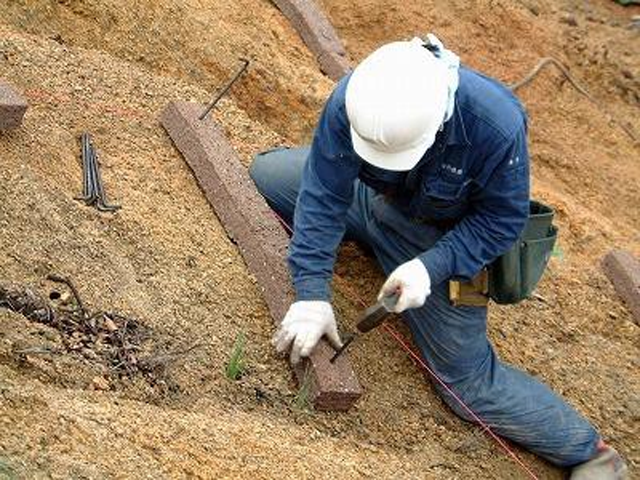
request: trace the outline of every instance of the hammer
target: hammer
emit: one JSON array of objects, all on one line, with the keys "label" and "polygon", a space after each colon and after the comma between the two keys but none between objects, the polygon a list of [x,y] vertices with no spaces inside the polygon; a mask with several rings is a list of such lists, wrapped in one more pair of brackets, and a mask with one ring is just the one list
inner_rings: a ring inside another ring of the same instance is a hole
[{"label": "hammer", "polygon": [[338,349],[330,360],[331,363],[335,362],[352,342],[362,334],[366,333],[382,324],[386,319],[393,312],[399,298],[398,293],[384,297],[372,306],[366,309],[361,316],[356,326],[358,332],[349,335],[343,345]]}]

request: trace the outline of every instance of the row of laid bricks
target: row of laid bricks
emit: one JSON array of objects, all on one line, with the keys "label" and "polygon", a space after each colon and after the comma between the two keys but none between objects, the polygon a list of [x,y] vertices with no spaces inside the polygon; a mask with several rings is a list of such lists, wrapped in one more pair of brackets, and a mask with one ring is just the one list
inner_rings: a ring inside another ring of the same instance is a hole
[{"label": "row of laid bricks", "polygon": [[[286,255],[289,238],[254,185],[247,172],[219,126],[212,120],[198,118],[204,107],[193,103],[174,103],[169,104],[161,116],[161,123],[191,168],[203,192],[219,218],[229,236],[235,241],[249,269],[257,279],[273,320],[276,324],[280,322],[294,298],[294,294],[286,264]],[[311,356],[296,368],[296,374],[300,385],[308,385],[310,389],[310,400],[316,408],[327,410],[346,410],[360,397],[362,390],[347,356],[339,357],[335,363],[329,362],[335,351],[323,339]]]},{"label": "row of laid bricks", "polygon": [[0,79],[0,130],[9,130],[17,128],[22,124],[23,118],[28,106],[26,100],[10,85]]}]

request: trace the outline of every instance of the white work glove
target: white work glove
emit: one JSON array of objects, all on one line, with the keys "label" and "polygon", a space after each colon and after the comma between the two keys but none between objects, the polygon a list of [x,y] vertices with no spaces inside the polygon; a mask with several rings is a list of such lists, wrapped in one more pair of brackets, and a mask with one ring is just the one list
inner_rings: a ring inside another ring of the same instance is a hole
[{"label": "white work glove", "polygon": [[337,329],[334,313],[331,304],[325,301],[297,301],[291,305],[273,338],[272,343],[279,353],[285,353],[291,344],[291,363],[295,364],[299,362],[301,357],[307,357],[324,334],[336,350],[342,345]]},{"label": "white work glove", "polygon": [[421,260],[417,259],[413,259],[400,265],[391,273],[382,287],[378,296],[379,301],[385,297],[398,294],[399,298],[394,309],[394,313],[400,313],[409,308],[418,308],[424,305],[426,298],[431,294],[431,281],[427,270]]}]

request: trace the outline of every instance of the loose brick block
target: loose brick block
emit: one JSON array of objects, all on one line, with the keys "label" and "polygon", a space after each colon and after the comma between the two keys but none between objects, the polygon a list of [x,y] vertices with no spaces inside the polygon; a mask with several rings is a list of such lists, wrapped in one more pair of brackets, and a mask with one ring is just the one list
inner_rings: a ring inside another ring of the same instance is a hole
[{"label": "loose brick block", "polygon": [[336,81],[340,80],[345,74],[352,70],[349,60],[342,56],[331,53],[324,52],[316,56],[321,70],[324,73],[330,78]]},{"label": "loose brick block", "polygon": [[602,264],[604,271],[613,284],[617,293],[624,301],[631,311],[636,323],[640,324],[640,261],[627,251],[619,250],[613,250],[604,257]]},{"label": "loose brick block", "polygon": [[[257,279],[275,324],[281,321],[294,298],[294,294],[286,262],[286,254],[289,238],[256,188],[235,152],[228,142],[221,128],[210,118],[201,121],[197,118],[205,106],[193,103],[173,102],[167,106],[161,116],[161,123],[191,168],[203,192],[222,223],[228,235],[236,242],[249,269]],[[347,356],[330,363],[334,351],[326,341],[322,340],[309,359],[295,369],[299,383],[307,381],[310,386],[310,398],[316,408],[326,410],[346,410],[361,396],[362,390]]]},{"label": "loose brick block", "polygon": [[325,74],[334,80],[338,80],[350,70],[347,54],[339,38],[330,22],[314,1],[310,0],[272,0],[278,8],[289,20],[294,28],[302,38],[305,43],[316,56],[321,69]]},{"label": "loose brick block", "polygon": [[21,124],[28,105],[25,99],[10,85],[0,79],[0,130],[8,130],[18,128]]}]

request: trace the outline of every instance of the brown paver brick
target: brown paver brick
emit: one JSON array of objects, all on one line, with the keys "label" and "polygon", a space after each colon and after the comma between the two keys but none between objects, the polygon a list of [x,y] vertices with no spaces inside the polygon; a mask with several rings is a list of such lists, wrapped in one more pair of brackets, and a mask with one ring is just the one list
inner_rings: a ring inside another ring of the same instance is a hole
[{"label": "brown paver brick", "polygon": [[311,0],[273,0],[273,2],[287,18],[309,48],[316,56],[321,69],[325,74],[334,80],[338,80],[350,70],[350,63],[342,43],[330,22],[315,2]]},{"label": "brown paver brick", "polygon": [[604,257],[602,264],[604,271],[613,284],[618,294],[624,301],[631,311],[636,323],[640,324],[640,261],[629,252],[621,250],[613,250]]},{"label": "brown paver brick", "polygon": [[8,130],[18,128],[21,124],[28,105],[25,99],[10,85],[0,79],[0,130]]},{"label": "brown paver brick", "polygon": [[[161,116],[161,123],[193,171],[200,186],[230,237],[236,242],[249,269],[257,279],[275,324],[281,321],[294,297],[286,261],[286,254],[289,238],[256,188],[221,129],[214,121],[208,118],[201,122],[198,117],[205,107],[196,103],[173,102],[167,106]],[[361,396],[362,390],[347,356],[331,365],[330,360],[334,352],[327,342],[322,340],[309,359],[295,369],[300,384],[307,379],[311,388],[310,398],[316,408],[327,410],[346,410]]]}]

